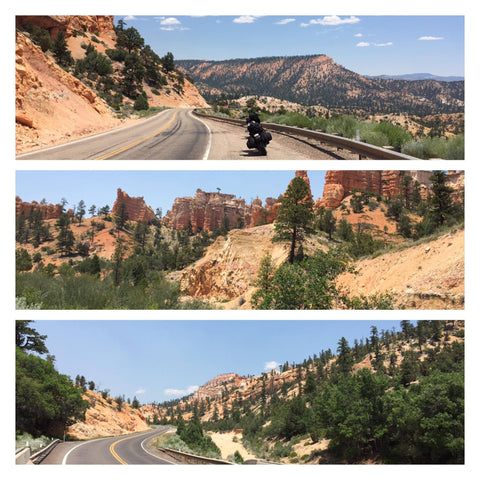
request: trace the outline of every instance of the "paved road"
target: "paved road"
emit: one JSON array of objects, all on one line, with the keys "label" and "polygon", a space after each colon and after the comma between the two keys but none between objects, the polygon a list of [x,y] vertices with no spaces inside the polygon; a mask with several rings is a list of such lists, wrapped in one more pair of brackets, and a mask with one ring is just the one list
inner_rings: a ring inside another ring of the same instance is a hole
[{"label": "paved road", "polygon": [[248,135],[244,127],[210,119],[200,119],[192,114],[192,109],[176,109],[166,110],[150,118],[126,127],[96,135],[62,145],[20,155],[16,159],[35,160],[112,160],[116,159],[131,160],[287,160],[355,159],[359,156],[316,141],[311,141],[273,132],[273,139],[267,148],[267,156],[260,156],[256,149],[247,149],[246,144]]},{"label": "paved road", "polygon": [[192,109],[179,109],[166,110],[148,119],[141,121],[130,126],[78,140],[66,144],[21,155],[16,159],[37,160],[103,160],[116,159],[139,160],[200,160],[208,157],[211,137],[208,126],[202,121],[192,115]]},{"label": "paved road", "polygon": [[41,464],[85,464],[89,465],[96,464],[131,464],[135,465],[142,464],[170,464],[175,463],[171,458],[164,456],[160,453],[155,453],[154,450],[147,446],[149,440],[165,431],[169,427],[158,427],[157,429],[143,433],[116,437],[98,439],[80,442],[80,441],[62,443],[56,446]]}]

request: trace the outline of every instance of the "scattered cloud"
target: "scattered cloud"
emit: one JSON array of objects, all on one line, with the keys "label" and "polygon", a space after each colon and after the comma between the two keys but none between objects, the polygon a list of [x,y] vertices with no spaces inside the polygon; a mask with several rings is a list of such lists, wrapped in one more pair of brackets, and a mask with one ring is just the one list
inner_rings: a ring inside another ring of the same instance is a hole
[{"label": "scattered cloud", "polygon": [[422,36],[421,38],[420,36],[418,40],[423,41],[435,41],[442,40],[445,38],[443,37],[426,36]]},{"label": "scattered cloud", "polygon": [[358,17],[353,16],[342,18],[336,15],[332,15],[330,16],[326,16],[322,18],[310,20],[308,23],[302,23],[301,26],[306,27],[313,25],[334,26],[342,25],[347,24],[355,24],[361,21]]},{"label": "scattered cloud", "polygon": [[188,395],[193,393],[199,389],[199,386],[190,386],[186,389],[173,389],[169,388],[164,390],[164,394],[168,396],[180,397]]},{"label": "scattered cloud", "polygon": [[279,365],[279,363],[275,361],[268,361],[270,362],[265,362],[264,369],[265,371],[269,371],[274,369],[278,367]]},{"label": "scattered cloud", "polygon": [[358,33],[353,36],[357,37],[363,37],[363,34],[359,33]]},{"label": "scattered cloud", "polygon": [[138,18],[133,15],[128,15],[123,18],[124,21],[131,21],[138,20],[136,19]]},{"label": "scattered cloud", "polygon": [[293,18],[288,18],[275,22],[275,24],[280,25],[285,25],[289,23],[294,22],[297,20]]},{"label": "scattered cloud", "polygon": [[385,47],[393,45],[393,42],[379,43],[372,43],[374,44],[367,42],[360,42],[355,46],[360,47],[368,47],[372,46],[377,47]]},{"label": "scattered cloud", "polygon": [[190,30],[187,28],[182,26],[181,22],[176,18],[174,17],[160,17],[159,20],[160,25],[160,29],[164,31],[186,30]]},{"label": "scattered cloud", "polygon": [[260,17],[258,16],[257,16],[246,15],[235,18],[233,21],[235,23],[243,24],[248,23],[253,23]]},{"label": "scattered cloud", "polygon": [[136,394],[142,394],[146,393],[146,390],[142,388],[138,389],[135,393]]}]

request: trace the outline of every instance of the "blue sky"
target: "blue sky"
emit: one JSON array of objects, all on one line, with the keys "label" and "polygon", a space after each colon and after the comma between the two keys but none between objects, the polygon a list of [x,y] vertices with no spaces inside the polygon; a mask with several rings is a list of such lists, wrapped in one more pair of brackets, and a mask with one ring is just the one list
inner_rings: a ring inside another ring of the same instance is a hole
[{"label": "blue sky", "polygon": [[237,373],[241,375],[258,375],[278,364],[298,362],[329,348],[336,352],[338,341],[343,335],[352,346],[354,340],[369,337],[371,325],[376,325],[379,331],[393,328],[401,330],[399,321],[324,321],[284,321],[265,320],[246,321],[206,320],[199,321],[113,320],[38,320],[33,325],[40,334],[47,335],[46,343],[50,353],[56,357],[56,369],[74,379],[77,374],[84,375],[87,381],[93,380],[100,389],[109,389],[112,396],[122,394],[131,399],[135,396],[143,403],[166,400],[183,396],[218,375],[224,373]]},{"label": "blue sky", "polygon": [[[93,204],[98,207],[113,206],[117,195],[117,188],[120,188],[132,197],[144,197],[146,204],[154,209],[161,208],[164,216],[171,207],[176,197],[193,196],[198,188],[208,192],[216,192],[218,186],[222,193],[234,194],[238,198],[244,198],[247,203],[259,196],[263,203],[267,197],[277,197],[285,191],[290,181],[295,175],[295,171],[196,171],[192,170],[184,171],[70,171],[16,171],[16,194],[24,201],[30,202],[34,200],[38,202],[45,198],[47,203],[58,204],[64,197],[68,202],[67,208],[71,208],[83,199],[88,208]],[[325,171],[308,171],[314,200],[322,196],[323,190]]]},{"label": "blue sky", "polygon": [[170,50],[176,59],[199,59],[216,60],[270,56],[283,56],[313,54],[327,54],[336,62],[353,71],[365,75],[423,73],[464,76],[464,17],[448,15],[424,16],[410,16],[392,15],[382,16],[336,15],[298,16],[293,15],[277,16],[254,16],[250,15],[236,16],[137,16],[115,16],[115,25],[120,18],[125,21],[128,27],[135,27],[158,55],[162,56]]}]

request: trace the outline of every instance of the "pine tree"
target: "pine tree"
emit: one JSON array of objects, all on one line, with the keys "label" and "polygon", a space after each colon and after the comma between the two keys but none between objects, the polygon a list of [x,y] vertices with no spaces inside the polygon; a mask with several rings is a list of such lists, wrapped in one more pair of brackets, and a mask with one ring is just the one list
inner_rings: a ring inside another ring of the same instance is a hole
[{"label": "pine tree", "polygon": [[274,226],[275,232],[272,240],[275,242],[286,241],[290,241],[289,263],[293,264],[297,247],[301,245],[307,235],[314,233],[313,226],[314,215],[313,212],[313,202],[309,186],[302,177],[295,177],[291,182],[282,198],[282,202],[279,208]]}]

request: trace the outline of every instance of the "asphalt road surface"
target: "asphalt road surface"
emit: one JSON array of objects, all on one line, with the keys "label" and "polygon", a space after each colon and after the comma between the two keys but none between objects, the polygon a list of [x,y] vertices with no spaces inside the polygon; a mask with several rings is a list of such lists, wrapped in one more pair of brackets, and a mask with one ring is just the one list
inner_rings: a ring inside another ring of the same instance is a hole
[{"label": "asphalt road surface", "polygon": [[194,117],[191,109],[168,109],[152,117],[129,126],[78,140],[65,144],[17,156],[17,159],[36,160],[107,160],[111,159],[142,160],[201,160],[207,157],[211,138],[209,130],[204,122]]},{"label": "asphalt road surface", "polygon": [[84,441],[66,442],[57,445],[49,455],[42,461],[41,465],[64,464],[73,464],[96,465],[103,464],[107,465],[116,464],[130,464],[134,465],[145,464],[171,464],[176,463],[173,459],[164,455],[160,452],[156,453],[153,448],[148,448],[147,445],[152,438],[164,432],[169,427],[158,427],[157,429],[142,433],[138,433],[129,435]]},{"label": "asphalt road surface", "polygon": [[353,154],[345,150],[339,151],[336,147],[330,146],[318,141],[311,141],[273,132],[272,142],[267,146],[267,156],[261,156],[256,149],[247,149],[246,144],[248,135],[244,126],[234,125],[219,121],[195,117],[190,109],[177,108],[165,110],[157,115],[129,126],[60,145],[17,156],[17,159],[33,160],[37,159],[44,160],[206,160],[287,160],[358,159],[358,155]]}]

